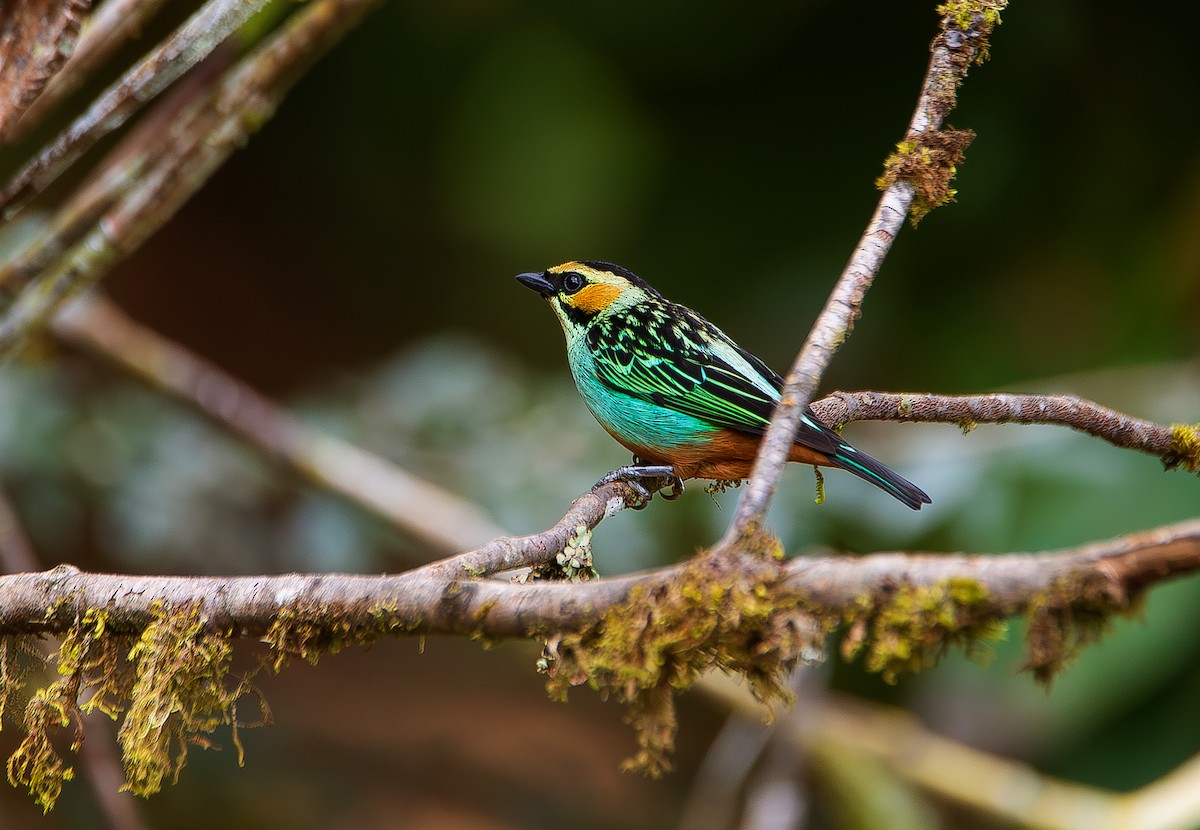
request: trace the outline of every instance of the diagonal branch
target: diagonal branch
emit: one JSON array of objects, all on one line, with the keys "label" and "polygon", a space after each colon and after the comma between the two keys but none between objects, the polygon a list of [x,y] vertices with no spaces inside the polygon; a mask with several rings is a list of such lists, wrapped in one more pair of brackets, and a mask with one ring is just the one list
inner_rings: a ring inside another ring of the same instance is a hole
[{"label": "diagonal branch", "polygon": [[304,480],[338,495],[443,552],[458,552],[504,533],[481,508],[357,446],[309,426],[293,414],[198,355],[134,322],[112,303],[94,295],[80,298],[54,319],[54,329],[61,338],[111,360],[125,370],[190,405],[275,462],[280,463]]},{"label": "diagonal branch", "polygon": [[31,199],[43,190],[98,141],[121,126],[148,101],[154,98],[266,6],[268,0],[210,0],[173,34],[97,98],[91,107],[35,158],[19,171],[0,194],[0,209],[6,219],[12,217]]},{"label": "diagonal branch", "polygon": [[58,73],[53,76],[40,93],[7,132],[4,139],[9,143],[16,142],[41,122],[44,117],[76,90],[93,71],[127,40],[133,38],[166,0],[106,0],[84,22],[77,46]]},{"label": "diagonal branch", "polygon": [[271,116],[288,89],[304,70],[374,7],[379,0],[317,0],[296,13],[262,45],[224,76],[210,100],[190,111],[191,121],[174,125],[171,136],[175,142],[134,184],[112,182],[118,190],[128,187],[118,201],[102,215],[92,228],[23,290],[0,321],[0,360],[11,357],[24,343],[31,331],[43,324],[64,301],[94,284],[119,260],[134,250],[177,211],[248,136]]},{"label": "diagonal branch", "polygon": [[[762,521],[794,439],[805,405],[810,401],[837,348],[845,341],[861,312],[862,303],[917,196],[921,173],[905,176],[893,176],[885,188],[874,215],[814,325],[792,367],[734,519],[719,547],[728,548],[734,545]],[[963,13],[954,2],[942,7],[941,31],[933,41],[930,62],[908,133],[914,149],[923,141],[931,141],[955,102],[955,91],[964,79],[970,65],[986,54],[988,40],[1006,0],[990,0],[977,5],[986,11],[975,15]],[[946,176],[952,174],[954,164],[942,162]]]}]

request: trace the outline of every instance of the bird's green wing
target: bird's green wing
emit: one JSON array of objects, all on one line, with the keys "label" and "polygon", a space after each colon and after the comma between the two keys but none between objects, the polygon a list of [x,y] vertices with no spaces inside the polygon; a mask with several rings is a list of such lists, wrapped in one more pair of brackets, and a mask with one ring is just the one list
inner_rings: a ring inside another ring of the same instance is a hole
[{"label": "bird's green wing", "polygon": [[618,336],[593,343],[596,373],[601,382],[611,389],[699,419],[715,426],[759,434],[764,432],[779,397],[780,378],[759,362],[724,338],[715,340],[699,331],[684,328],[672,337]]}]

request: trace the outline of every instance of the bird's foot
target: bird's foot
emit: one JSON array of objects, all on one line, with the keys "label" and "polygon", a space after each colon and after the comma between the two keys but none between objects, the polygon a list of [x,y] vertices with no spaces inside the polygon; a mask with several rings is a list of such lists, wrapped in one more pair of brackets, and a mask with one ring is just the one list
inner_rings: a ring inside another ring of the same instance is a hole
[{"label": "bird's foot", "polygon": [[683,480],[676,474],[673,465],[655,465],[635,464],[620,467],[608,473],[597,482],[596,487],[618,481],[625,482],[634,493],[637,499],[630,506],[634,509],[642,509],[652,500],[654,492],[660,492],[664,499],[670,501],[678,498],[684,490]]}]

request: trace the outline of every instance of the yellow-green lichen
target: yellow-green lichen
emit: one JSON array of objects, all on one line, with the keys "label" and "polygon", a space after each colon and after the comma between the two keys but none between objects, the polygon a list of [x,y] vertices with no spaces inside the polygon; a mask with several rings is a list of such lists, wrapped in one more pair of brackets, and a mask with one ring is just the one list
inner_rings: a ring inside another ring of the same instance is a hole
[{"label": "yellow-green lichen", "polygon": [[882,599],[865,594],[846,616],[850,628],[842,643],[843,657],[849,660],[864,652],[866,670],[880,673],[888,683],[895,683],[900,675],[919,671],[934,665],[952,644],[962,646],[969,654],[980,646],[1002,639],[1006,631],[1006,623],[1002,616],[986,609],[987,593],[983,585],[975,580],[960,577],[925,586],[900,585]]},{"label": "yellow-green lichen", "polygon": [[975,137],[971,130],[935,130],[922,133],[912,133],[896,145],[897,149],[885,162],[883,174],[875,181],[881,191],[899,182],[908,182],[913,190],[913,200],[909,212],[910,221],[914,226],[933,209],[952,201],[957,192],[950,187],[958,165],[962,162],[966,148]]},{"label": "yellow-green lichen", "polygon": [[66,682],[59,681],[37,690],[26,706],[25,721],[26,736],[8,760],[7,771],[9,781],[15,786],[26,787],[46,813],[54,806],[61,792],[63,783],[74,778],[73,767],[67,765],[51,741],[49,732],[54,727],[64,729],[70,725],[77,712],[73,696]]},{"label": "yellow-green lichen", "polygon": [[1078,574],[1066,574],[1058,578],[1046,589],[1033,597],[1027,607],[1026,658],[1022,668],[1031,672],[1039,683],[1048,686],[1056,675],[1075,658],[1083,646],[1096,641],[1109,630],[1114,616],[1135,614],[1140,604],[1140,595],[1129,596],[1102,574],[1094,571],[1086,571]]},{"label": "yellow-green lichen", "polygon": [[354,627],[343,618],[332,614],[327,606],[295,603],[280,608],[262,641],[268,644],[275,656],[273,667],[277,674],[294,658],[299,658],[312,665],[316,666],[323,654],[339,652],[349,642],[354,642]]},{"label": "yellow-green lichen", "polygon": [[667,770],[676,732],[674,693],[689,689],[704,672],[714,668],[743,676],[757,699],[791,698],[782,681],[797,661],[821,659],[827,628],[802,608],[798,596],[785,586],[785,569],[775,555],[780,544],[772,538],[755,540],[754,551],[733,557],[709,554],[695,558],[669,583],[652,588],[635,587],[626,600],[580,630],[548,638],[540,667],[548,673],[547,691],[554,700],[565,700],[570,688],[585,683],[605,697],[614,697],[628,707],[626,720],[635,729],[639,749],[624,767],[655,776]]},{"label": "yellow-green lichen", "polygon": [[1186,470],[1190,472],[1200,471],[1200,423],[1192,425],[1177,423],[1170,426],[1171,444],[1170,452],[1163,458],[1164,465],[1169,469],[1182,466]]},{"label": "yellow-green lichen", "polygon": [[[65,762],[51,738],[51,731],[76,725],[69,749],[76,751],[82,739],[81,711],[100,710],[112,715],[111,693],[128,687],[128,674],[123,671],[120,661],[120,640],[109,635],[106,629],[106,616],[101,612],[89,611],[68,630],[60,645],[56,660],[59,678],[34,692],[25,708],[24,725],[25,736],[17,750],[9,757],[7,769],[9,781],[15,786],[26,787],[46,812],[53,807],[61,791],[62,783],[73,778],[73,768]],[[30,673],[28,668],[14,669],[11,644],[7,640],[4,645],[2,695],[6,698],[22,686]],[[44,665],[45,659],[26,643],[19,650],[36,657]],[[92,697],[81,707],[78,699],[85,688],[93,689]],[[47,610],[47,615],[53,616],[59,610],[60,604]]]},{"label": "yellow-green lichen", "polygon": [[981,37],[986,37],[1001,21],[1000,15],[1007,4],[1006,0],[951,0],[938,6],[936,12],[951,25],[964,32],[971,32]]},{"label": "yellow-green lichen", "polygon": [[261,641],[269,645],[274,654],[273,669],[277,674],[295,657],[316,666],[323,654],[334,654],[349,646],[366,645],[384,636],[410,633],[420,627],[421,619],[399,617],[397,603],[392,601],[376,602],[365,609],[337,604],[300,600],[281,607]]},{"label": "yellow-green lichen", "polygon": [[153,608],[153,618],[129,651],[127,659],[134,671],[135,679],[118,737],[123,754],[126,783],[123,788],[141,797],[156,793],[169,775],[175,781],[186,762],[190,745],[209,746],[208,736],[221,724],[230,724],[241,763],[241,747],[237,736],[236,700],[250,690],[245,681],[230,683],[231,647],[228,638],[209,632],[199,603],[172,608],[158,602]]}]

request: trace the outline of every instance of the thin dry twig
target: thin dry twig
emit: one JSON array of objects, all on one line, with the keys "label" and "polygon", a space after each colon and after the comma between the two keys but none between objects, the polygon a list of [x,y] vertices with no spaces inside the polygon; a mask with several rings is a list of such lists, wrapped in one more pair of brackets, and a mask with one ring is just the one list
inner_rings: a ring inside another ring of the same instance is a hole
[{"label": "thin dry twig", "polygon": [[1157,456],[1168,466],[1180,465],[1195,470],[1200,448],[1190,449],[1182,445],[1178,437],[1179,425],[1168,426],[1133,417],[1073,395],[1043,395],[1000,393],[965,396],[870,391],[866,392],[835,392],[811,405],[825,423],[838,426],[857,421],[901,421],[955,424],[965,429],[981,424],[1050,424],[1066,426],[1104,440],[1116,446]]},{"label": "thin dry twig", "polygon": [[[305,479],[338,494],[445,552],[469,549],[503,533],[480,508],[357,447],[308,427],[282,408],[187,349],[134,322],[110,301],[92,296],[81,298],[56,317],[53,326],[59,336],[112,362],[154,386],[181,399]],[[1171,459],[1178,451],[1170,427],[1129,416],[1076,397],[997,394],[978,396],[942,396],[910,393],[837,392],[813,404],[815,411],[829,424],[866,420],[909,420],[922,422],[1060,424],[1076,428],[1120,446]],[[492,573],[546,561],[523,558],[490,562],[485,544],[468,567],[480,573]]]},{"label": "thin dry twig", "polygon": [[193,121],[199,108],[209,102],[222,73],[233,64],[235,51],[224,46],[217,49],[169,90],[166,95],[127,132],[113,150],[92,170],[87,178],[55,211],[27,245],[0,264],[0,291],[11,296],[48,268],[68,250],[95,228],[101,217],[131,191],[152,168],[152,164],[173,153],[178,141],[175,124]]},{"label": "thin dry twig", "polygon": [[91,286],[163,224],[196,192],[234,150],[243,145],[249,134],[269,118],[295,79],[375,6],[379,0],[319,0],[300,10],[264,43],[223,77],[211,100],[189,111],[192,118],[187,124],[176,124],[170,135],[174,143],[73,246],[24,289],[0,320],[0,361],[12,357],[34,329],[40,326],[69,298]]},{"label": "thin dry twig", "polygon": [[136,112],[196,64],[264,7],[269,0],[210,0],[166,40],[110,87],[65,131],[16,174],[0,195],[0,211],[9,220],[31,199],[43,190],[99,140],[119,128]]},{"label": "thin dry twig", "polygon": [[16,120],[42,92],[45,86],[62,68],[74,48],[83,15],[88,10],[89,0],[26,0],[0,6],[0,125],[0,140],[8,139]]},{"label": "thin dry twig", "polygon": [[[861,312],[862,302],[915,200],[917,187],[909,177],[895,177],[885,188],[874,215],[811,330],[788,375],[781,398],[765,436],[733,521],[720,546],[728,550],[762,521],[794,439],[804,407],[811,400],[832,357],[850,333]],[[932,138],[955,103],[955,91],[966,75],[968,69],[986,50],[988,36],[998,20],[997,16],[981,15],[965,21],[948,12],[941,22],[941,31],[932,43],[930,62],[907,134],[915,144]],[[1004,5],[1004,0],[983,3],[997,15]]]},{"label": "thin dry twig", "polygon": [[201,357],[134,322],[115,305],[99,297],[88,296],[80,298],[54,319],[54,331],[62,338],[106,358],[159,389],[181,399],[302,478],[351,502],[445,553],[463,551],[505,533],[502,529],[479,507],[363,449],[308,426],[291,413]]},{"label": "thin dry twig", "polygon": [[106,0],[84,22],[75,50],[38,96],[12,125],[5,138],[10,143],[18,141],[40,122],[82,84],[84,80],[125,42],[139,33],[141,28],[162,6],[165,0]]}]

